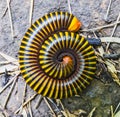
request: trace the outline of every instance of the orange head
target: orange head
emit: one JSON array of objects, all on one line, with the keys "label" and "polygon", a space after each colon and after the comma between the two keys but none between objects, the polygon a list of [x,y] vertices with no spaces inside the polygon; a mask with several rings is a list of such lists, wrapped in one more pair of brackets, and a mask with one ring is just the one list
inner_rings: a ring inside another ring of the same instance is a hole
[{"label": "orange head", "polygon": [[68,30],[71,31],[75,32],[79,30],[82,25],[80,21],[74,16],[72,20],[70,26],[69,24]]},{"label": "orange head", "polygon": [[64,56],[63,59],[63,63],[66,64],[71,64],[73,61],[71,57],[69,56]]}]

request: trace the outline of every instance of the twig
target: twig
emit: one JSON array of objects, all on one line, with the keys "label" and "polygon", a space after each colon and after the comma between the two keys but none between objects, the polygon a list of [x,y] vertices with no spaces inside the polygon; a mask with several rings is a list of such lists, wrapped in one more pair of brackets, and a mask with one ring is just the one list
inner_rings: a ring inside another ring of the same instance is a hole
[{"label": "twig", "polygon": [[19,75],[17,75],[14,80],[9,92],[5,101],[3,108],[6,108],[6,106],[8,102],[13,90],[17,80],[18,76]]},{"label": "twig", "polygon": [[120,101],[115,109],[114,113],[114,115],[120,106]]},{"label": "twig", "polygon": [[111,106],[110,110],[111,108],[111,117],[114,117],[113,108],[113,106]]},{"label": "twig", "polygon": [[68,1],[68,4],[69,12],[72,13],[70,4],[70,0],[66,0]]},{"label": "twig", "polygon": [[38,100],[38,101],[35,106],[36,110],[37,109],[41,102],[43,98],[40,94]]},{"label": "twig", "polygon": [[[25,103],[24,101],[23,107],[27,104],[37,96],[37,94],[35,94],[29,98]],[[22,106],[21,104],[20,108],[18,108],[15,112],[16,115],[20,110]]]},{"label": "twig", "polygon": [[95,112],[96,108],[95,106],[88,115],[87,117],[92,117],[94,112]]},{"label": "twig", "polygon": [[[111,34],[111,38],[113,36],[116,29],[117,28],[117,24],[115,24]],[[117,18],[116,23],[119,21],[120,17],[120,12]],[[110,44],[111,43],[108,43],[106,49],[107,52]]]},{"label": "twig", "polygon": [[[2,19],[4,17],[8,9],[8,8],[7,6],[2,16]],[[11,1],[12,0],[9,0],[9,5]]]},{"label": "twig", "polygon": [[32,16],[34,4],[34,0],[31,0],[30,10],[30,14],[29,23],[31,27],[32,21]]},{"label": "twig", "polygon": [[119,21],[117,22],[116,22],[106,25],[95,28],[89,29],[80,30],[80,32],[92,32],[98,30],[102,30],[100,29],[111,27],[117,24],[120,24],[120,21]]},{"label": "twig", "polygon": [[30,117],[33,117],[31,105],[31,102],[29,102],[29,109]]},{"label": "twig", "polygon": [[11,31],[12,40],[15,40],[13,39],[14,37],[13,26],[12,21],[12,17],[11,13],[10,4],[9,0],[7,0],[7,4],[9,16],[10,19]]},{"label": "twig", "polygon": [[21,112],[23,110],[23,106],[25,99],[26,91],[27,85],[25,81],[24,91],[23,92],[23,97],[22,101]]},{"label": "twig", "polygon": [[0,94],[9,86],[20,73],[21,72],[18,72],[6,85],[1,89]]},{"label": "twig", "polygon": [[113,0],[110,0],[107,10],[105,17],[106,22],[108,19],[108,17],[111,5],[112,1]]},{"label": "twig", "polygon": [[48,98],[47,98],[55,107],[57,110],[58,111],[60,112],[59,108],[57,106],[52,99]]},{"label": "twig", "polygon": [[45,102],[51,111],[54,115],[56,117],[57,117],[51,106],[45,97],[43,98]]}]

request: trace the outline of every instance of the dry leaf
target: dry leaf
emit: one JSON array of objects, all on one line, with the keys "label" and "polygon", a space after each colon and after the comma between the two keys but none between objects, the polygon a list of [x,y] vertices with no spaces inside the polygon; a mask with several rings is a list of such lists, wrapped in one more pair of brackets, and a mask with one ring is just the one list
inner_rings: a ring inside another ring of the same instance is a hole
[{"label": "dry leaf", "polygon": [[[107,66],[108,71],[111,75],[116,83],[120,86],[120,80],[117,75],[117,71],[115,67],[112,63],[112,61],[111,63],[109,59],[107,59],[105,60],[104,61]],[[99,50],[101,56],[103,57],[104,51],[105,50],[101,47],[98,47],[98,51]]]},{"label": "dry leaf", "polygon": [[117,75],[117,71],[115,67],[110,61],[106,60],[105,62],[107,66],[109,72],[113,78],[113,79],[120,87],[120,80]]}]

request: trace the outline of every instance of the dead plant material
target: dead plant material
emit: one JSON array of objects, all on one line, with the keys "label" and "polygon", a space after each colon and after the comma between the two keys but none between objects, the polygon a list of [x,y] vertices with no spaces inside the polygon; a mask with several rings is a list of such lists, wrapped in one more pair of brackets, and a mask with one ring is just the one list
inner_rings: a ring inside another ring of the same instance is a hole
[{"label": "dead plant material", "polygon": [[6,108],[8,102],[14,88],[17,80],[18,79],[18,75],[19,75],[18,73],[14,79],[13,83],[7,96],[4,104],[3,108]]},{"label": "dead plant material", "polygon": [[[29,103],[31,101],[38,95],[36,94],[34,94],[34,95],[30,97],[27,101],[23,103],[23,107]],[[19,108],[15,111],[15,115],[16,114],[21,110],[22,106],[21,104],[20,108]]]},{"label": "dead plant material", "polygon": [[[116,26],[115,24],[111,34],[111,36],[112,38],[117,27],[117,23]],[[120,12],[116,21],[116,23],[119,21],[120,17]],[[110,44],[110,42],[107,44],[106,50],[107,52]]]},{"label": "dead plant material", "polygon": [[108,18],[108,17],[110,10],[112,2],[112,0],[110,0],[109,3],[106,14],[104,20],[105,18],[106,23],[107,22],[109,21]]},{"label": "dead plant material", "polygon": [[10,23],[11,29],[11,36],[13,41],[14,39],[14,31],[13,30],[15,29],[13,29],[12,16],[10,6],[10,2],[11,1],[7,0],[7,5],[9,16]]},{"label": "dead plant material", "polygon": [[80,32],[91,32],[99,30],[106,28],[112,27],[117,24],[117,25],[120,24],[120,21],[116,22],[106,25],[102,26],[100,26],[95,28],[89,29],[80,30]]},{"label": "dead plant material", "polygon": [[18,72],[6,85],[1,89],[0,94],[7,88],[8,88],[8,87],[14,80],[20,73],[21,72]]},{"label": "dead plant material", "polygon": [[96,108],[95,106],[88,115],[87,117],[93,117],[93,113],[95,112]]},{"label": "dead plant material", "polygon": [[0,55],[4,58],[10,63],[12,63],[18,66],[19,66],[18,60],[17,60],[14,58],[8,55],[1,52],[0,51]]},{"label": "dead plant material", "polygon": [[43,98],[42,95],[39,95],[37,102],[35,106],[36,110],[38,108]]},{"label": "dead plant material", "polygon": [[54,117],[58,117],[57,116],[53,109],[46,98],[45,96],[44,98],[43,98],[45,102],[49,108],[52,113]]},{"label": "dead plant material", "polygon": [[31,0],[30,10],[29,23],[31,27],[32,22],[32,18],[34,5],[34,0]]},{"label": "dead plant material", "polygon": [[71,7],[70,4],[70,0],[67,0],[68,4],[69,12],[72,13]]}]

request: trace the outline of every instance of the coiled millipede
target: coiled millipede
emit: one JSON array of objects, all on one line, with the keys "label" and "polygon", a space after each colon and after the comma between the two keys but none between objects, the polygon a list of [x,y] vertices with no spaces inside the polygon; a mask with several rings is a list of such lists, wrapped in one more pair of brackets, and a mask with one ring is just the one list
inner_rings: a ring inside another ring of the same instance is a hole
[{"label": "coiled millipede", "polygon": [[85,38],[74,32],[78,31],[81,25],[80,21],[74,16],[73,15],[68,13],[69,12],[54,12],[45,15],[39,19],[28,29],[23,38],[20,46],[19,55],[19,60],[21,73],[23,77],[29,86],[39,94],[46,96],[50,98],[60,98],[60,99],[69,97],[75,95],[79,94],[90,82],[92,80],[95,73],[96,67],[96,57],[93,48]]}]

